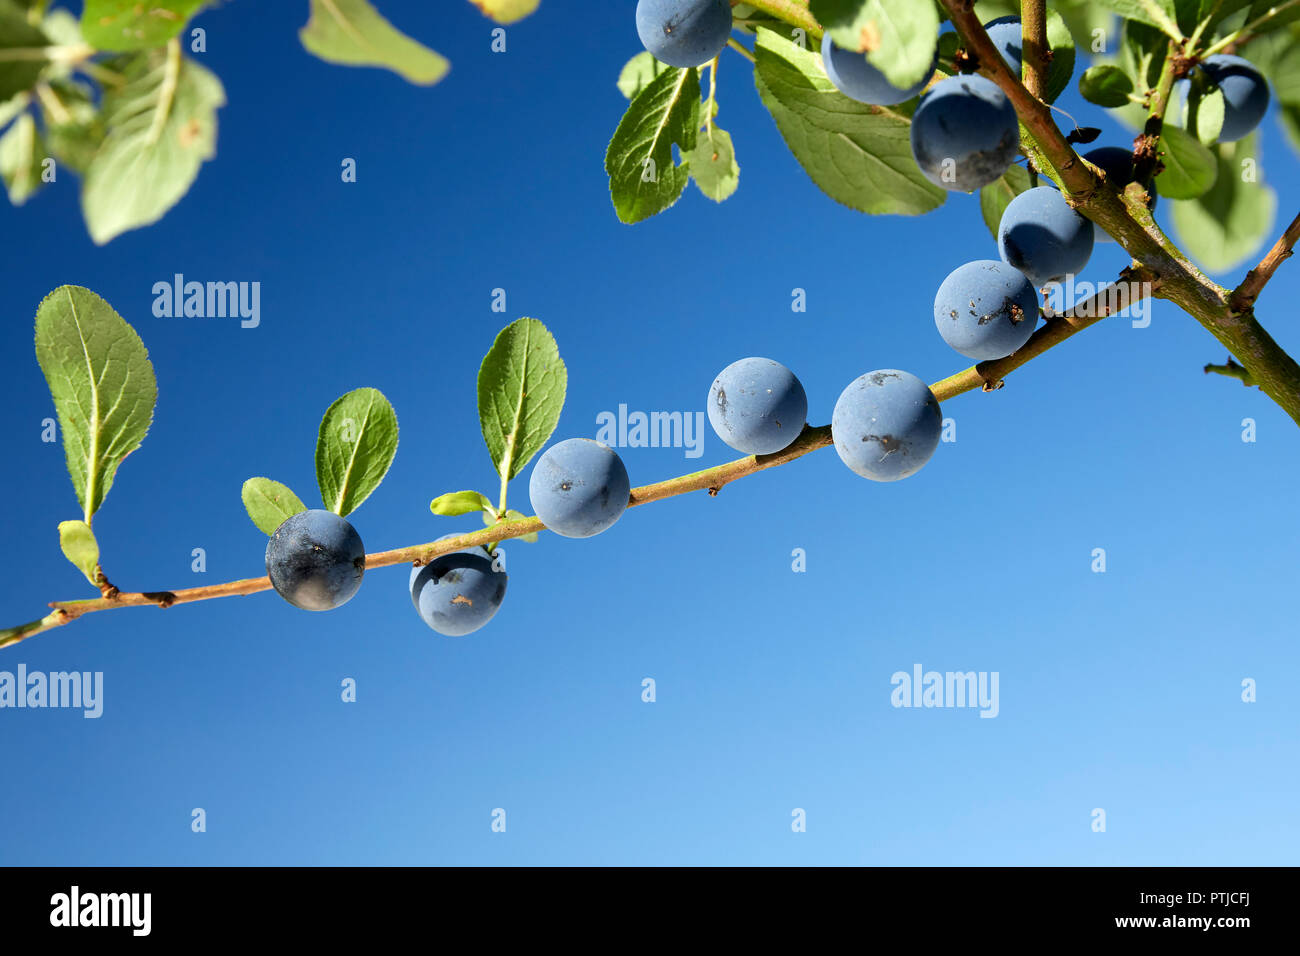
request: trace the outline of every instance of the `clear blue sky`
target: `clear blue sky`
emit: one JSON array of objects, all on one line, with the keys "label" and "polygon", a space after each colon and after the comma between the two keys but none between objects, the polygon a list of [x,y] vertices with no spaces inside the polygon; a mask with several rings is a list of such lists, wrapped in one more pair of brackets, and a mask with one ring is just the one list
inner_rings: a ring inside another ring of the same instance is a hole
[{"label": "clear blue sky", "polygon": [[[1297,861],[1298,724],[1296,426],[1262,394],[1200,370],[1226,353],[1192,320],[1161,302],[1148,329],[1111,319],[1013,375],[1004,390],[946,402],[958,434],[916,478],[884,486],[853,476],[830,449],[725,488],[635,509],[597,539],[508,543],[509,595],[494,623],[467,639],[438,637],[412,611],[405,569],[372,570],[355,600],[329,615],[297,611],[272,593],[174,608],[101,613],[0,653],[0,669],[103,671],[104,714],[0,709],[2,864],[1283,864]],[[742,170],[739,193],[719,207],[691,189],[670,212],[631,228],[615,220],[602,162],[624,104],[613,79],[637,45],[632,5],[544,1],[540,13],[509,29],[507,54],[489,52],[489,24],[467,3],[384,2],[392,21],[453,59],[449,78],[428,90],[384,72],[328,66],[303,52],[296,38],[307,4],[233,2],[204,13],[209,64],[227,87],[216,158],[163,222],[95,248],[86,236],[71,179],[15,211],[4,204],[0,421],[7,439],[3,624],[39,617],[46,601],[86,596],[87,584],[58,551],[56,523],[79,515],[60,447],[39,441],[52,405],[32,351],[32,317],[42,295],[63,282],[96,289],[141,333],[157,369],[160,399],[151,435],[124,466],[95,524],[110,577],[126,590],[172,589],[262,574],[265,541],[239,503],[243,479],[268,474],[318,505],[311,455],[321,413],[338,394],[365,384],[385,391],[401,418],[401,445],[386,484],[354,516],[369,551],[424,542],[478,521],[432,517],[427,503],[442,491],[496,487],[474,409],[477,364],[505,321],[531,314],[553,329],[569,369],[569,395],[556,437],[594,436],[600,411],[699,411],[716,371],[744,355],[775,357],[800,375],[819,425],[848,381],[868,370],[896,366],[933,381],[966,366],[934,333],[932,293],[951,268],[997,253],[972,197],[958,195],[925,219],[869,218],[837,206],[808,182],[757,99],[747,61],[724,56],[718,121],[733,133]],[[178,272],[195,279],[261,281],[262,323],[153,317],[151,286]],[[890,675],[913,668],[999,673],[1000,711],[892,708]],[[735,458],[710,431],[699,460],[672,448],[624,451],[634,485]],[[1263,167],[1287,219],[1300,205],[1300,179],[1273,112],[1265,121]],[[1261,319],[1295,352],[1300,265],[1287,264],[1259,302]],[[1069,93],[1063,105],[1122,145],[1129,136]],[[1085,278],[1110,280],[1126,259],[1113,245],[1096,252]],[[342,158],[358,159],[359,182],[340,183]],[[792,288],[807,289],[808,312],[790,312]],[[1240,701],[1242,679],[1258,681],[1258,703]],[[356,679],[358,702],[340,702],[340,681]],[[526,473],[513,487],[513,505],[527,510]],[[508,313],[489,310],[495,287],[507,289]],[[1093,548],[1107,549],[1107,573],[1091,572]],[[206,549],[207,573],[191,572],[192,548]],[[207,833],[190,832],[194,807],[207,811]],[[507,833],[491,832],[493,808],[507,810]],[[792,809],[807,811],[807,833],[791,832]],[[806,550],[807,573],[791,572],[792,549]],[[1240,440],[1245,417],[1257,420],[1258,442]],[[641,702],[644,677],[657,681],[657,702]],[[1107,811],[1107,833],[1089,826],[1097,807]]]}]

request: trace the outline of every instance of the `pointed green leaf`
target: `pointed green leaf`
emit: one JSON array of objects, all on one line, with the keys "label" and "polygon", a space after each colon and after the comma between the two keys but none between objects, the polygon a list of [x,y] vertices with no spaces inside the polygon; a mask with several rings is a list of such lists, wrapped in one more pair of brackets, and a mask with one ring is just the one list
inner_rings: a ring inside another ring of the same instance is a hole
[{"label": "pointed green leaf", "polygon": [[628,100],[634,99],[652,80],[671,68],[659,61],[649,51],[642,51],[631,58],[623,67],[617,81],[618,88]]},{"label": "pointed green leaf", "polygon": [[82,287],[66,285],[51,292],[40,304],[36,317],[36,356],[52,394],[61,428],[67,465],[88,525],[111,486],[121,461],[139,447],[151,424],[157,393],[156,378],[145,347],[136,333],[102,298]]},{"label": "pointed green leaf", "polygon": [[1134,91],[1133,80],[1121,69],[1115,65],[1104,64],[1091,67],[1082,74],[1079,80],[1080,93],[1088,101],[1104,107],[1120,107],[1130,103],[1129,97]]},{"label": "pointed green leaf", "polygon": [[508,24],[516,22],[531,14],[538,8],[540,0],[471,0],[471,3],[487,16],[502,24]]},{"label": "pointed green leaf", "polygon": [[99,548],[93,531],[83,520],[62,521],[58,526],[61,550],[67,559],[82,572],[92,585],[99,587],[98,565],[100,558]]},{"label": "pointed green leaf", "polygon": [[23,113],[0,138],[0,176],[3,180],[11,203],[16,206],[22,205],[30,196],[42,186],[43,161],[46,157],[45,147],[30,113]]},{"label": "pointed green leaf", "polygon": [[98,49],[109,51],[129,51],[146,49],[159,46],[178,34],[189,19],[204,4],[204,0],[86,0],[81,19],[81,32],[86,42]]},{"label": "pointed green leaf", "polygon": [[1213,186],[1217,170],[1216,160],[1212,152],[1184,130],[1166,122],[1162,130],[1160,144],[1161,157],[1165,167],[1154,180],[1159,195],[1174,199],[1193,199],[1203,194]]},{"label": "pointed green leaf", "polygon": [[125,65],[125,87],[106,91],[102,110],[109,132],[86,170],[82,190],[82,209],[93,241],[102,245],[123,232],[157,221],[183,197],[197,176],[201,164],[215,154],[216,110],[226,102],[220,80],[204,67],[180,55],[177,46],[171,46],[134,55]]},{"label": "pointed green leaf", "polygon": [[341,516],[350,514],[379,486],[390,467],[397,449],[399,434],[397,417],[391,405],[382,393],[372,388],[361,388],[343,395],[331,405],[321,422],[316,452],[317,478],[325,507]]},{"label": "pointed green leaf", "polygon": [[496,512],[490,500],[480,493],[472,491],[460,491],[439,496],[432,501],[430,506],[433,513],[440,516],[458,516],[480,511],[490,520],[494,520]]},{"label": "pointed green leaf", "polygon": [[268,536],[273,534],[286,519],[308,509],[293,491],[283,484],[264,477],[255,477],[247,480],[242,486],[241,497],[246,510],[253,523]]},{"label": "pointed green leaf", "polygon": [[997,238],[1001,218],[1012,199],[1030,188],[1030,176],[1025,168],[1013,164],[1001,178],[980,189],[980,203],[983,220],[993,237]]},{"label": "pointed green leaf", "polygon": [[311,0],[309,22],[300,30],[299,37],[305,49],[326,62],[355,66],[372,66],[390,69],[417,85],[433,85],[443,78],[451,65],[445,58],[397,30],[366,0]]},{"label": "pointed green leaf", "polygon": [[46,64],[43,52],[49,44],[49,39],[42,30],[29,22],[25,11],[9,0],[0,0],[0,101],[6,100],[18,93],[29,90],[33,87]]},{"label": "pointed green leaf", "polygon": [[730,134],[718,127],[714,126],[700,133],[690,161],[690,171],[693,180],[704,195],[717,202],[722,202],[733,194],[738,187],[739,171]]},{"label": "pointed green leaf", "polygon": [[1216,146],[1218,171],[1212,188],[1197,199],[1173,203],[1173,223],[1183,249],[1204,268],[1214,273],[1231,271],[1256,255],[1270,236],[1276,211],[1276,193],[1265,184],[1257,161],[1258,132],[1244,140]]},{"label": "pointed green leaf", "polygon": [[842,48],[864,52],[871,64],[881,71],[892,85],[905,89],[922,80],[931,67],[937,42],[940,20],[936,3],[913,0],[811,0],[810,9],[818,21],[831,35],[833,41]]},{"label": "pointed green leaf", "polygon": [[820,68],[820,58],[771,30],[761,28],[757,36],[755,80],[762,102],[770,111],[789,149],[815,184],[835,200],[865,213],[918,215],[942,205],[948,193],[925,180],[913,157],[910,144],[910,118],[901,108],[888,109],[855,102],[837,91]]},{"label": "pointed green leaf", "polygon": [[558,423],[567,387],[567,370],[552,335],[540,321],[532,318],[521,318],[502,330],[484,359],[477,380],[478,405],[482,432],[496,471],[507,481],[515,477],[548,440]]},{"label": "pointed green leaf", "polygon": [[[689,158],[696,145],[701,109],[698,75],[694,69],[669,68],[653,80],[633,99],[618,126],[607,149],[605,166],[609,179],[612,200],[619,219],[626,223],[636,223],[662,211],[677,202],[689,179]],[[672,148],[676,143],[683,159],[680,166],[674,163]]]}]

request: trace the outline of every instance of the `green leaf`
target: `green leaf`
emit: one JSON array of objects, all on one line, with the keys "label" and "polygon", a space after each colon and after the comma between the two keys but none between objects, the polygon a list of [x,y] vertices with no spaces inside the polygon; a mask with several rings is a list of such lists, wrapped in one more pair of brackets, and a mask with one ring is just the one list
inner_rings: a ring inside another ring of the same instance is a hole
[{"label": "green leaf", "polygon": [[253,523],[268,536],[273,534],[285,520],[294,515],[309,510],[293,491],[283,484],[264,477],[255,477],[247,480],[242,486],[241,497],[246,510]]},{"label": "green leaf", "polygon": [[181,56],[175,42],[167,47],[134,55],[126,62],[124,88],[105,92],[103,108],[108,134],[87,168],[82,187],[82,209],[93,241],[102,245],[123,232],[156,222],[183,197],[197,176],[201,164],[215,154],[217,109],[225,104],[224,89],[215,75],[199,64]]},{"label": "green leaf", "polygon": [[734,193],[738,186],[739,168],[735,158],[733,144],[729,134],[715,125],[700,134],[690,160],[691,176],[703,194],[714,201],[722,202]]},{"label": "green leaf", "polygon": [[458,516],[481,511],[488,517],[495,521],[496,511],[489,499],[480,493],[472,491],[461,491],[441,495],[432,501],[430,507],[433,514],[441,516]]},{"label": "green leaf", "polygon": [[1171,37],[1177,39],[1181,39],[1181,32],[1178,28],[1173,0],[1094,0],[1099,5],[1109,9],[1125,19],[1140,22],[1156,27]]},{"label": "green leaf", "polygon": [[1155,89],[1168,49],[1168,38],[1158,29],[1144,23],[1130,20],[1123,22],[1119,50],[1119,64],[1133,80],[1136,90]]},{"label": "green leaf", "polygon": [[1213,187],[1198,199],[1173,203],[1173,223],[1183,248],[1204,268],[1211,272],[1225,272],[1233,270],[1256,254],[1270,236],[1276,210],[1276,193],[1262,181],[1262,173],[1257,164],[1258,132],[1247,138],[1235,143],[1221,144],[1216,148],[1218,169]]},{"label": "green leaf", "polygon": [[1098,65],[1091,67],[1082,74],[1079,81],[1080,94],[1087,100],[1103,107],[1120,107],[1128,104],[1130,96],[1134,90],[1132,79],[1119,67],[1112,65]]},{"label": "green leaf", "polygon": [[649,51],[642,51],[631,58],[623,67],[617,81],[618,88],[627,99],[632,100],[654,79],[671,68],[659,61]]},{"label": "green leaf", "polygon": [[1291,44],[1284,50],[1273,65],[1270,77],[1279,102],[1287,104],[1300,104],[1300,44]]},{"label": "green leaf", "polygon": [[120,462],[139,447],[151,424],[157,393],[156,378],[146,350],[135,330],[95,293],[78,286],[64,285],[53,291],[42,302],[36,314],[36,355],[54,401],[62,433],[67,466],[88,525],[110,489]]},{"label": "green leaf", "polygon": [[538,8],[540,0],[470,0],[471,3],[487,16],[499,23],[504,24],[513,23],[531,14]]},{"label": "green leaf", "polygon": [[321,422],[316,451],[316,468],[319,487],[326,508],[344,517],[356,509],[379,486],[392,463],[398,446],[399,430],[395,411],[382,393],[372,388],[359,388],[340,397],[329,407]]},{"label": "green leaf", "polygon": [[18,93],[29,90],[34,86],[46,63],[43,51],[50,43],[44,32],[29,22],[24,11],[9,0],[0,0],[0,101],[6,100]]},{"label": "green leaf", "polygon": [[85,41],[99,50],[112,51],[135,51],[160,46],[179,34],[189,19],[203,4],[203,0],[86,0],[81,19],[81,32]]},{"label": "green leaf", "polygon": [[1210,150],[1181,128],[1165,123],[1162,129],[1160,144],[1160,154],[1165,167],[1154,180],[1159,195],[1174,199],[1193,199],[1203,194],[1214,185],[1217,168],[1216,160]]},{"label": "green leaf", "polygon": [[1194,103],[1189,102],[1186,118],[1185,128],[1194,129],[1196,139],[1205,146],[1212,146],[1218,141],[1226,113],[1225,101],[1221,90],[1214,88],[1201,95]]},{"label": "green leaf", "polygon": [[23,113],[0,138],[0,176],[3,180],[11,203],[16,206],[22,205],[42,184],[43,161],[46,157],[45,147],[30,113]]},{"label": "green leaf", "polygon": [[834,200],[865,213],[918,215],[930,211],[943,203],[948,193],[929,183],[916,165],[909,142],[910,120],[904,111],[860,104],[839,93],[821,70],[819,57],[771,30],[759,29],[756,45],[755,82],[762,101],[772,115],[790,151],[816,185]]},{"label": "green leaf", "polygon": [[[689,179],[689,158],[696,145],[701,109],[698,75],[694,69],[669,68],[653,80],[631,101],[608,146],[605,162],[614,207],[620,220],[629,224],[639,222],[668,208],[678,200]],[[683,156],[681,165],[674,164],[672,148],[675,143]]]},{"label": "green leaf", "polygon": [[451,65],[445,58],[397,30],[366,0],[311,0],[309,21],[298,33],[304,48],[326,62],[355,66],[372,66],[390,69],[417,85],[433,85],[445,76]]},{"label": "green leaf", "polygon": [[503,329],[482,362],[477,381],[478,406],[482,432],[495,468],[504,481],[514,478],[547,441],[558,423],[567,387],[567,371],[552,335],[540,321],[530,318],[521,318]]},{"label": "green leaf", "polygon": [[1270,18],[1254,28],[1251,32],[1257,37],[1280,28],[1300,18],[1300,6],[1287,5],[1283,0],[1254,0],[1245,18],[1245,22],[1252,23],[1259,20],[1272,11],[1276,11]]},{"label": "green leaf", "polygon": [[1064,19],[1056,11],[1048,11],[1046,26],[1048,45],[1052,53],[1046,83],[1046,101],[1050,103],[1055,101],[1069,86],[1075,64],[1076,54],[1073,37]]},{"label": "green leaf", "polygon": [[57,100],[55,111],[46,100],[42,100],[42,115],[46,130],[46,146],[59,164],[84,173],[104,140],[105,128],[101,115],[92,98],[92,92],[79,82],[67,80],[55,80],[50,83],[50,95]]},{"label": "green leaf", "polygon": [[983,220],[993,237],[997,239],[1001,217],[1012,199],[1031,188],[1030,176],[1027,170],[1017,165],[1012,165],[1001,178],[980,189],[980,204]]},{"label": "green leaf", "polygon": [[[527,516],[516,510],[511,509],[506,511],[502,518],[503,520],[510,521],[525,520]],[[530,532],[519,537],[520,540],[530,543],[536,543],[538,539],[538,532]],[[489,526],[496,523],[496,519],[492,518],[485,511],[484,516],[484,523]]]},{"label": "green leaf", "polygon": [[926,77],[934,58],[940,21],[935,3],[909,0],[811,0],[810,9],[816,18],[830,34],[834,42],[841,47],[866,53],[869,62],[883,73],[892,85],[904,89],[912,86]]},{"label": "green leaf", "polygon": [[25,92],[16,94],[7,100],[0,102],[0,131],[18,116],[22,114],[31,101],[31,97]]},{"label": "green leaf", "polygon": [[61,550],[67,559],[82,572],[91,584],[98,587],[100,577],[98,569],[100,553],[94,533],[86,522],[79,520],[61,522],[58,526]]}]

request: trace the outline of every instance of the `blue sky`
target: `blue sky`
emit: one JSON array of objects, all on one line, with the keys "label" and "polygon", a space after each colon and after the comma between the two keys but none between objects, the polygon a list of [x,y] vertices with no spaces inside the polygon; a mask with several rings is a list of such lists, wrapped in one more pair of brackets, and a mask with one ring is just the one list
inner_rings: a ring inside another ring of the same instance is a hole
[{"label": "blue sky", "polygon": [[[102,671],[105,712],[0,709],[2,864],[1282,864],[1296,861],[1297,739],[1296,426],[1261,393],[1200,371],[1225,352],[1190,318],[1158,302],[1148,329],[1111,319],[1013,374],[1003,390],[945,402],[958,433],[917,476],[889,486],[858,479],[828,449],[724,488],[637,508],[596,539],[508,543],[509,594],[492,625],[465,639],[430,632],[411,609],[405,569],[372,570],[355,600],[328,615],[297,611],[271,593],[174,608],[100,613],[0,653],[0,669]],[[932,382],[967,366],[933,330],[932,293],[957,264],[998,255],[972,196],[956,195],[927,218],[867,217],[834,204],[804,176],[757,99],[748,62],[729,53],[719,70],[720,123],[732,133],[742,169],[739,192],[718,206],[691,188],[669,212],[631,228],[615,220],[603,167],[604,149],[625,105],[613,79],[638,46],[631,4],[543,3],[540,13],[509,29],[506,54],[489,52],[489,24],[469,5],[383,2],[388,17],[453,60],[447,80],[426,90],[385,72],[324,65],[297,43],[307,5],[231,3],[202,14],[210,65],[227,87],[216,154],[185,199],[160,223],[95,248],[85,234],[71,176],[16,210],[0,204],[3,258],[0,422],[8,439],[4,624],[39,617],[46,601],[86,596],[87,584],[58,551],[56,523],[79,515],[60,447],[39,440],[52,404],[30,347],[37,303],[62,282],[94,288],[140,331],[158,372],[159,402],[151,435],[122,468],[95,525],[110,578],[127,590],[173,589],[262,574],[265,538],[243,514],[239,486],[253,474],[280,479],[317,506],[312,457],[319,418],[332,399],[363,384],[383,390],[401,419],[401,445],[386,483],[353,517],[369,551],[417,544],[478,521],[432,517],[427,503],[443,491],[497,486],[474,410],[477,365],[502,324],[524,314],[547,322],[569,367],[569,397],[555,437],[593,436],[602,410],[700,411],[715,373],[744,355],[774,357],[800,376],[819,425],[848,381],[873,368],[904,368]],[[262,324],[152,316],[152,285],[179,272],[193,279],[261,281]],[[914,668],[999,673],[999,713],[891,707],[891,675]],[[624,449],[633,484],[644,484],[736,458],[710,431],[698,460],[677,449]],[[1265,120],[1262,165],[1287,219],[1300,204],[1295,165],[1273,113]],[[1285,348],[1300,349],[1293,317],[1300,273],[1288,263],[1263,295],[1258,314]],[[1062,105],[1122,146],[1130,136],[1070,92]],[[1084,278],[1107,281],[1126,263],[1117,246],[1098,247]],[[527,510],[527,472],[512,485],[512,506]],[[358,160],[358,183],[340,182],[342,158]],[[807,313],[791,313],[791,289],[807,289]],[[340,681],[355,678],[358,702],[340,701]],[[492,289],[506,289],[508,313],[491,312]],[[206,574],[191,571],[192,548],[207,552]],[[191,810],[202,807],[208,831],[191,833]],[[1241,702],[1245,678],[1258,682],[1258,702]],[[1257,422],[1257,442],[1241,441],[1243,418]],[[1092,832],[1093,808],[1106,810],[1106,833]],[[1107,572],[1092,572],[1094,548],[1106,549]],[[492,832],[493,809],[506,809],[506,833]],[[794,809],[806,811],[807,832],[791,832]],[[807,572],[791,571],[793,549],[805,550]]]}]

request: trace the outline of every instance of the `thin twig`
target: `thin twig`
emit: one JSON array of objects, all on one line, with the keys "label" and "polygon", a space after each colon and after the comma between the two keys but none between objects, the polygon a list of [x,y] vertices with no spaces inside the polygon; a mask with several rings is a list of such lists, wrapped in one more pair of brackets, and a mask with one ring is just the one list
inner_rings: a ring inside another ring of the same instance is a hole
[{"label": "thin twig", "polygon": [[[1130,269],[1121,274],[1119,282],[1103,289],[1066,312],[1050,317],[1021,350],[1003,360],[984,362],[933,384],[930,388],[940,402],[976,389],[988,391],[1001,387],[1003,377],[1078,332],[1152,294],[1157,280],[1143,269]],[[90,613],[128,607],[155,606],[163,608],[205,600],[248,595],[271,589],[269,578],[261,577],[173,591],[149,592],[120,592],[96,599],[51,602],[52,613],[41,619],[0,633],[0,648],[11,646],[37,634],[59,627]],[[785,464],[832,444],[831,426],[807,426],[788,448],[773,454],[746,457],[686,475],[631,489],[629,508],[704,489],[714,496],[727,484],[756,473]],[[403,564],[421,565],[444,553],[480,545],[485,546],[545,530],[545,526],[536,516],[518,520],[498,522],[481,530],[415,546],[367,554],[366,569]]]},{"label": "thin twig", "polygon": [[1238,379],[1247,387],[1257,387],[1253,378],[1245,368],[1229,358],[1224,365],[1206,364],[1202,369],[1207,374],[1217,374]]},{"label": "thin twig", "polygon": [[1243,313],[1252,308],[1260,293],[1282,263],[1293,255],[1293,248],[1300,237],[1300,214],[1297,215],[1258,265],[1249,271],[1241,283],[1232,293],[1229,299],[1229,304],[1235,312]]}]

